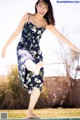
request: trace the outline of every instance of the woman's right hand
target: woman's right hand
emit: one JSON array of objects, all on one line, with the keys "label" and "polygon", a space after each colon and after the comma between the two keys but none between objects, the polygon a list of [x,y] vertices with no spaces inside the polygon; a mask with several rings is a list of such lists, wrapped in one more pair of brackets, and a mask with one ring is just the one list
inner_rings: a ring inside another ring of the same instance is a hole
[{"label": "woman's right hand", "polygon": [[1,56],[4,57],[5,57],[6,52],[6,48],[5,47],[2,49]]}]

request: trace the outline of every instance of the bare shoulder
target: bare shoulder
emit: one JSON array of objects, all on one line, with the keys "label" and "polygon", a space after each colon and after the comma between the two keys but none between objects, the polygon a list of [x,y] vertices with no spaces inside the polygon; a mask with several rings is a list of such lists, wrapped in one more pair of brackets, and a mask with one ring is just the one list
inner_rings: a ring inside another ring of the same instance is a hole
[{"label": "bare shoulder", "polygon": [[25,14],[24,15],[22,18],[22,20],[25,24],[25,22],[28,22],[29,14],[30,13],[27,13]]},{"label": "bare shoulder", "polygon": [[30,14],[26,13],[22,18],[19,24],[17,29],[21,30],[23,28],[24,24],[28,22],[28,15]]},{"label": "bare shoulder", "polygon": [[27,22],[28,22],[29,17],[29,13],[27,13],[24,15],[23,16],[21,20],[22,21],[20,22],[25,24]]},{"label": "bare shoulder", "polygon": [[55,26],[50,24],[48,25],[47,23],[46,28],[50,30],[52,29],[55,29]]}]

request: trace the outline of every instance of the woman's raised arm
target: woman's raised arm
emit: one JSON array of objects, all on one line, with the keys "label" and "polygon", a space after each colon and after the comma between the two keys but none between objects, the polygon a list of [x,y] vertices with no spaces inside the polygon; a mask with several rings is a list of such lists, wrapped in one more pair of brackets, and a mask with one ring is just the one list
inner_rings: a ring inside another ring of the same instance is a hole
[{"label": "woman's raised arm", "polygon": [[80,49],[79,49],[74,45],[64,36],[52,25],[48,25],[46,26],[48,30],[52,32],[58,39],[62,41],[66,44],[72,49],[77,52],[80,52]]},{"label": "woman's raised arm", "polygon": [[11,42],[18,36],[25,23],[26,21],[27,23],[28,18],[28,14],[25,14],[22,18],[17,28],[10,37],[5,44],[3,48],[1,53],[2,57],[4,57],[6,52],[6,49]]}]

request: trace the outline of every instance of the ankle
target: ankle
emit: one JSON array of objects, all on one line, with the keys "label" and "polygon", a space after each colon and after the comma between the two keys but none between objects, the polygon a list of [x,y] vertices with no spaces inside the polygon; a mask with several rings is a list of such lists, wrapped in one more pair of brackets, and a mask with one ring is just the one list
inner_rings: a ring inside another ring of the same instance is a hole
[{"label": "ankle", "polygon": [[28,110],[27,113],[27,114],[31,114],[32,112],[32,110]]}]

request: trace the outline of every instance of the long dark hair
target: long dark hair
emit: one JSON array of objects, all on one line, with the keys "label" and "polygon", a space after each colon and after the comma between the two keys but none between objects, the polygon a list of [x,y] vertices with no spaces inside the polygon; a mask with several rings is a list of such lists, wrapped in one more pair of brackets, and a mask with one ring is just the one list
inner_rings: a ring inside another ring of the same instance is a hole
[{"label": "long dark hair", "polygon": [[37,11],[36,6],[41,2],[43,2],[48,5],[48,11],[45,15],[44,18],[46,19],[48,26],[50,24],[55,25],[55,20],[53,14],[53,10],[50,0],[38,0],[35,5],[35,13],[37,13]]}]

